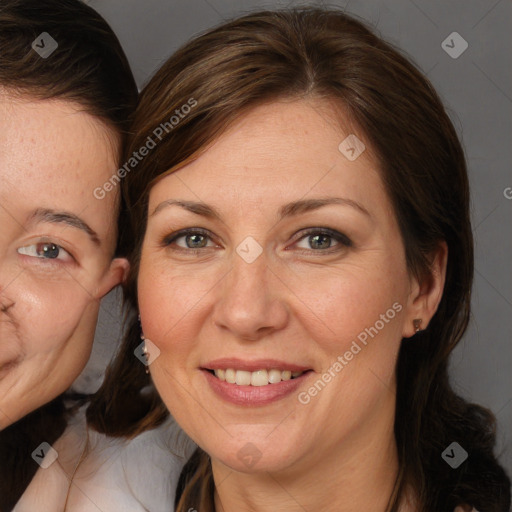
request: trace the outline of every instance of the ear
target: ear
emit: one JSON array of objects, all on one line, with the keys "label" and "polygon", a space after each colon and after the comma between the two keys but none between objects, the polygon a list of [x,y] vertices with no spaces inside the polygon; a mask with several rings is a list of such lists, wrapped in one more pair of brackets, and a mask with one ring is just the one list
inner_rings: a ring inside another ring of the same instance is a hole
[{"label": "ear", "polygon": [[421,330],[426,329],[431,319],[437,310],[442,297],[445,283],[448,254],[448,248],[446,242],[442,241],[431,256],[431,261],[430,272],[419,280],[413,276],[411,279],[411,287],[407,309],[407,314],[403,330],[402,337],[406,338],[414,336],[415,332],[414,320],[421,320],[420,327]]},{"label": "ear", "polygon": [[116,286],[124,282],[128,274],[129,268],[129,261],[125,258],[114,258],[111,262],[109,267],[103,275],[96,290],[95,298],[100,299],[113,289]]}]

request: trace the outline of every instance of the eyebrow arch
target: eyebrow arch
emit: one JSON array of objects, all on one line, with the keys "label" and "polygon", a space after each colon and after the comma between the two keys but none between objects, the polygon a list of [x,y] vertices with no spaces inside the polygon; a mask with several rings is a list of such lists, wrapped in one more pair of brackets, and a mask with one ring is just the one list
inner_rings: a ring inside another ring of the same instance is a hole
[{"label": "eyebrow arch", "polygon": [[38,208],[32,214],[29,220],[32,220],[38,223],[41,222],[45,222],[57,224],[61,223],[78,229],[84,231],[95,244],[99,246],[101,243],[97,233],[82,219],[78,216],[72,213],[64,211],[58,211],[50,209]]},{"label": "eyebrow arch", "polygon": [[[306,199],[300,200],[289,203],[280,208],[279,213],[280,219],[287,217],[301,214],[310,211],[315,210],[327,205],[333,204],[337,204],[354,208],[367,216],[371,217],[370,213],[362,205],[355,201],[344,198],[328,197],[330,198]],[[160,203],[154,210],[151,216],[154,216],[162,210],[170,206],[175,205],[179,206],[193,213],[209,218],[215,218],[221,221],[221,216],[215,208],[204,203],[191,201],[167,200]]]}]

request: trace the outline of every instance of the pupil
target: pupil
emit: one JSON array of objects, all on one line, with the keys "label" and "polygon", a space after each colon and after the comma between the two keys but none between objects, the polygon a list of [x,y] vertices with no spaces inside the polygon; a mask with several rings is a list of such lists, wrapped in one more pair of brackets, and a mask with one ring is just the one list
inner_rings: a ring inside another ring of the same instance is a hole
[{"label": "pupil", "polygon": [[53,259],[57,258],[59,254],[59,248],[57,245],[53,244],[42,244],[40,247],[39,254],[43,256],[44,258]]},{"label": "pupil", "polygon": [[327,235],[319,234],[321,235],[315,235],[310,237],[310,245],[314,248],[320,248],[324,249],[330,247],[330,237]]},{"label": "pupil", "polygon": [[186,239],[187,245],[191,248],[205,247],[205,238],[203,235],[197,234],[191,234],[193,235],[188,235]]}]

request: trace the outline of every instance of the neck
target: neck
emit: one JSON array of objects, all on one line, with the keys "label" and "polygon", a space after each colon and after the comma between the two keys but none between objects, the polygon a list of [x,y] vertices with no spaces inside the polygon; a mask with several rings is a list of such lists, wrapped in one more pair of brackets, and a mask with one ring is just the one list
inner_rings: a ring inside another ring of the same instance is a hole
[{"label": "neck", "polygon": [[[393,429],[394,417],[394,406],[389,417],[375,421],[368,421],[355,432],[351,434],[349,439],[345,439],[319,453],[295,463],[292,467],[276,472],[243,473],[234,471],[217,460],[212,459],[212,467],[215,484],[215,511],[220,512],[261,512],[271,510],[278,512],[294,512],[298,510],[335,510],[339,512],[358,512],[362,510],[385,511],[392,493],[398,472],[398,459]],[[401,507],[400,512],[413,509]]]}]

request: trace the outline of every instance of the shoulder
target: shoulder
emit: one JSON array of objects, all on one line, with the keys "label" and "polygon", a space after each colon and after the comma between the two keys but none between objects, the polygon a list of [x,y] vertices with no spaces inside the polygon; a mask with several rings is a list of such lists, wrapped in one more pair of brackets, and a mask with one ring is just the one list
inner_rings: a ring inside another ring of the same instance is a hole
[{"label": "shoulder", "polygon": [[[75,512],[90,511],[92,504],[104,512],[124,511],[133,512],[148,510],[156,512],[172,510],[176,486],[182,467],[195,447],[171,417],[158,428],[143,433],[131,440],[112,438],[86,429],[84,413],[81,409],[63,435],[53,446],[58,454],[58,459],[46,469],[40,469],[15,508],[15,512],[33,511],[35,503],[39,512],[53,512],[63,508],[67,496],[67,511]],[[87,453],[83,455],[87,443]],[[44,495],[44,504],[40,502]]]}]

